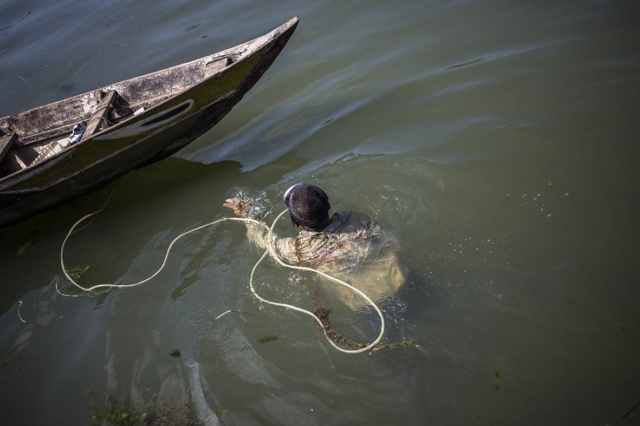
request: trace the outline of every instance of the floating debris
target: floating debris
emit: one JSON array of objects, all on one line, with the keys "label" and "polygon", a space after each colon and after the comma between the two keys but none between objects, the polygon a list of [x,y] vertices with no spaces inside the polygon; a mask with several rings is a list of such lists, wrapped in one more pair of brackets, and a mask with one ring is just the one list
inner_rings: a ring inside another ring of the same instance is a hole
[{"label": "floating debris", "polygon": [[330,411],[332,411],[332,412],[336,410],[338,404],[336,400],[334,399],[330,400],[325,403],[325,408]]},{"label": "floating debris", "polygon": [[194,24],[189,26],[182,31],[183,34],[191,31],[197,28],[202,24],[200,23],[196,24]]},{"label": "floating debris", "polygon": [[63,93],[67,93],[71,92],[74,88],[74,83],[69,83],[65,84],[62,84],[59,88]]},{"label": "floating debris", "polygon": [[82,278],[85,273],[90,269],[90,265],[87,265],[86,267],[82,269],[78,268],[70,269],[65,270],[69,275],[78,280]]},{"label": "floating debris", "polygon": [[154,248],[157,250],[165,250],[169,247],[169,243],[164,241],[160,241],[154,245]]},{"label": "floating debris", "polygon": [[223,409],[218,409],[213,411],[213,413],[219,418],[224,418],[227,416],[228,412],[227,410]]},{"label": "floating debris", "polygon": [[31,241],[27,241],[18,249],[17,253],[18,257],[22,257],[34,248],[31,243],[33,243]]},{"label": "floating debris", "polygon": [[[321,306],[315,309],[314,313],[322,322],[325,333],[335,342],[344,344],[351,348],[366,348],[367,344],[356,342],[341,335],[331,328],[329,317],[331,310],[323,306]],[[414,346],[416,341],[410,340],[403,340],[397,343],[389,344],[376,345],[370,350],[375,351],[385,349],[398,349],[403,346]],[[314,321],[315,326],[319,325]]]},{"label": "floating debris", "polygon": [[174,401],[168,401],[163,397],[158,401],[157,395],[154,394],[151,401],[147,403],[141,401],[125,400],[116,400],[111,392],[105,392],[105,397],[98,400],[93,392],[89,394],[93,400],[87,406],[92,412],[92,425],[104,424],[130,426],[144,426],[148,425],[163,426],[190,425],[188,426],[203,425],[197,419],[193,405],[191,389],[187,388],[187,401],[180,403],[174,403]]},{"label": "floating debris", "polygon": [[181,355],[181,354],[180,350],[176,349],[177,348],[173,348],[169,351],[169,355],[172,357],[180,357]]},{"label": "floating debris", "polygon": [[569,303],[573,304],[576,302],[572,299],[564,299],[565,301]]},{"label": "floating debris", "polygon": [[216,364],[218,364],[219,366],[220,362],[217,354],[215,354]]},{"label": "floating debris", "polygon": [[7,359],[3,359],[3,354],[4,353],[0,352],[0,366],[4,366],[10,363],[11,362]]},{"label": "floating debris", "polygon": [[[90,265],[88,265],[82,269],[78,268],[70,269],[66,269],[65,271],[72,280],[80,281],[83,277],[86,272],[90,269]],[[81,297],[89,295],[90,292],[86,292],[82,294],[76,295],[65,294],[61,292],[58,288],[58,282],[56,278],[56,285],[55,283],[56,290],[61,296],[68,297]],[[107,292],[112,289],[110,287]]]},{"label": "floating debris", "polygon": [[277,336],[273,335],[270,335],[257,339],[257,343],[263,344],[268,342],[277,340],[278,338]]},{"label": "floating debris", "polygon": [[[415,345],[415,341],[411,340],[403,340],[397,343],[377,345],[371,350],[374,351],[385,349],[391,349],[396,350],[403,346],[413,346]],[[367,345],[361,344],[363,348]]]},{"label": "floating debris", "polygon": [[499,390],[499,375],[496,369],[495,373],[496,389],[497,390]]},{"label": "floating debris", "polygon": [[617,325],[621,332],[624,333],[625,333],[625,329],[624,328],[621,324],[622,323],[618,323]]}]

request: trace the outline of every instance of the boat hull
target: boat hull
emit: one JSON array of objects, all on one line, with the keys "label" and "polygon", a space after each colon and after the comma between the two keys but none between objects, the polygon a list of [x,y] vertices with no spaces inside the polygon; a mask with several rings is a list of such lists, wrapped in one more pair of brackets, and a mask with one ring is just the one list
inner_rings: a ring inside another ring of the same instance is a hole
[{"label": "boat hull", "polygon": [[229,67],[225,71],[170,98],[158,108],[154,108],[118,126],[98,133],[89,140],[70,149],[32,170],[26,170],[13,179],[0,181],[0,228],[47,210],[61,203],[99,188],[117,179],[130,171],[161,160],[173,154],[208,131],[227,115],[231,110],[255,84],[278,56],[298,25],[296,17],[270,33],[251,42],[263,44],[250,56]]}]

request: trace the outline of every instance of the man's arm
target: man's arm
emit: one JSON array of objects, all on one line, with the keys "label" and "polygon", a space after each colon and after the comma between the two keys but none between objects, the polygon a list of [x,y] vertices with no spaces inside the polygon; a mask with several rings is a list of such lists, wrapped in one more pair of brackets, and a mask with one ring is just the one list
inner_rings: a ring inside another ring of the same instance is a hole
[{"label": "man's arm", "polygon": [[[274,237],[273,246],[276,253],[287,261],[294,263],[298,261],[295,248],[295,238],[280,238],[274,233]],[[249,222],[245,222],[247,229],[247,237],[249,241],[254,243],[259,247],[264,250],[268,249],[268,226],[264,226]],[[246,210],[246,205],[241,201],[234,199],[227,199],[223,206],[232,209],[236,215],[247,217]]]}]

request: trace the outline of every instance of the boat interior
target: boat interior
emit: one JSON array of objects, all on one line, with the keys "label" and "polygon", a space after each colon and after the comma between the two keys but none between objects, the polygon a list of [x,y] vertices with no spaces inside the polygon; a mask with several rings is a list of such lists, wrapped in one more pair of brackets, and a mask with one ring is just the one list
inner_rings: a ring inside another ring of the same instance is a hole
[{"label": "boat interior", "polygon": [[[57,102],[0,119],[0,180],[4,180],[17,173],[41,163],[90,138],[101,131],[124,122],[130,118],[160,104],[169,98],[219,73],[239,59],[243,52],[230,50],[177,66],[134,78]],[[81,137],[75,139],[71,137],[75,125],[82,122],[87,125]]]}]

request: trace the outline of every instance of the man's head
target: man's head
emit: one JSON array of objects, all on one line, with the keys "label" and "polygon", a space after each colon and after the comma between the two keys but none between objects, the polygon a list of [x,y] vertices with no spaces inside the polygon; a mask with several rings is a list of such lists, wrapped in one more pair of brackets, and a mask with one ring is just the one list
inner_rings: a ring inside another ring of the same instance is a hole
[{"label": "man's head", "polygon": [[296,184],[287,190],[284,197],[284,200],[288,207],[293,223],[309,230],[315,230],[320,228],[328,222],[329,216],[330,205],[328,197],[322,189],[313,185],[301,184]]}]

